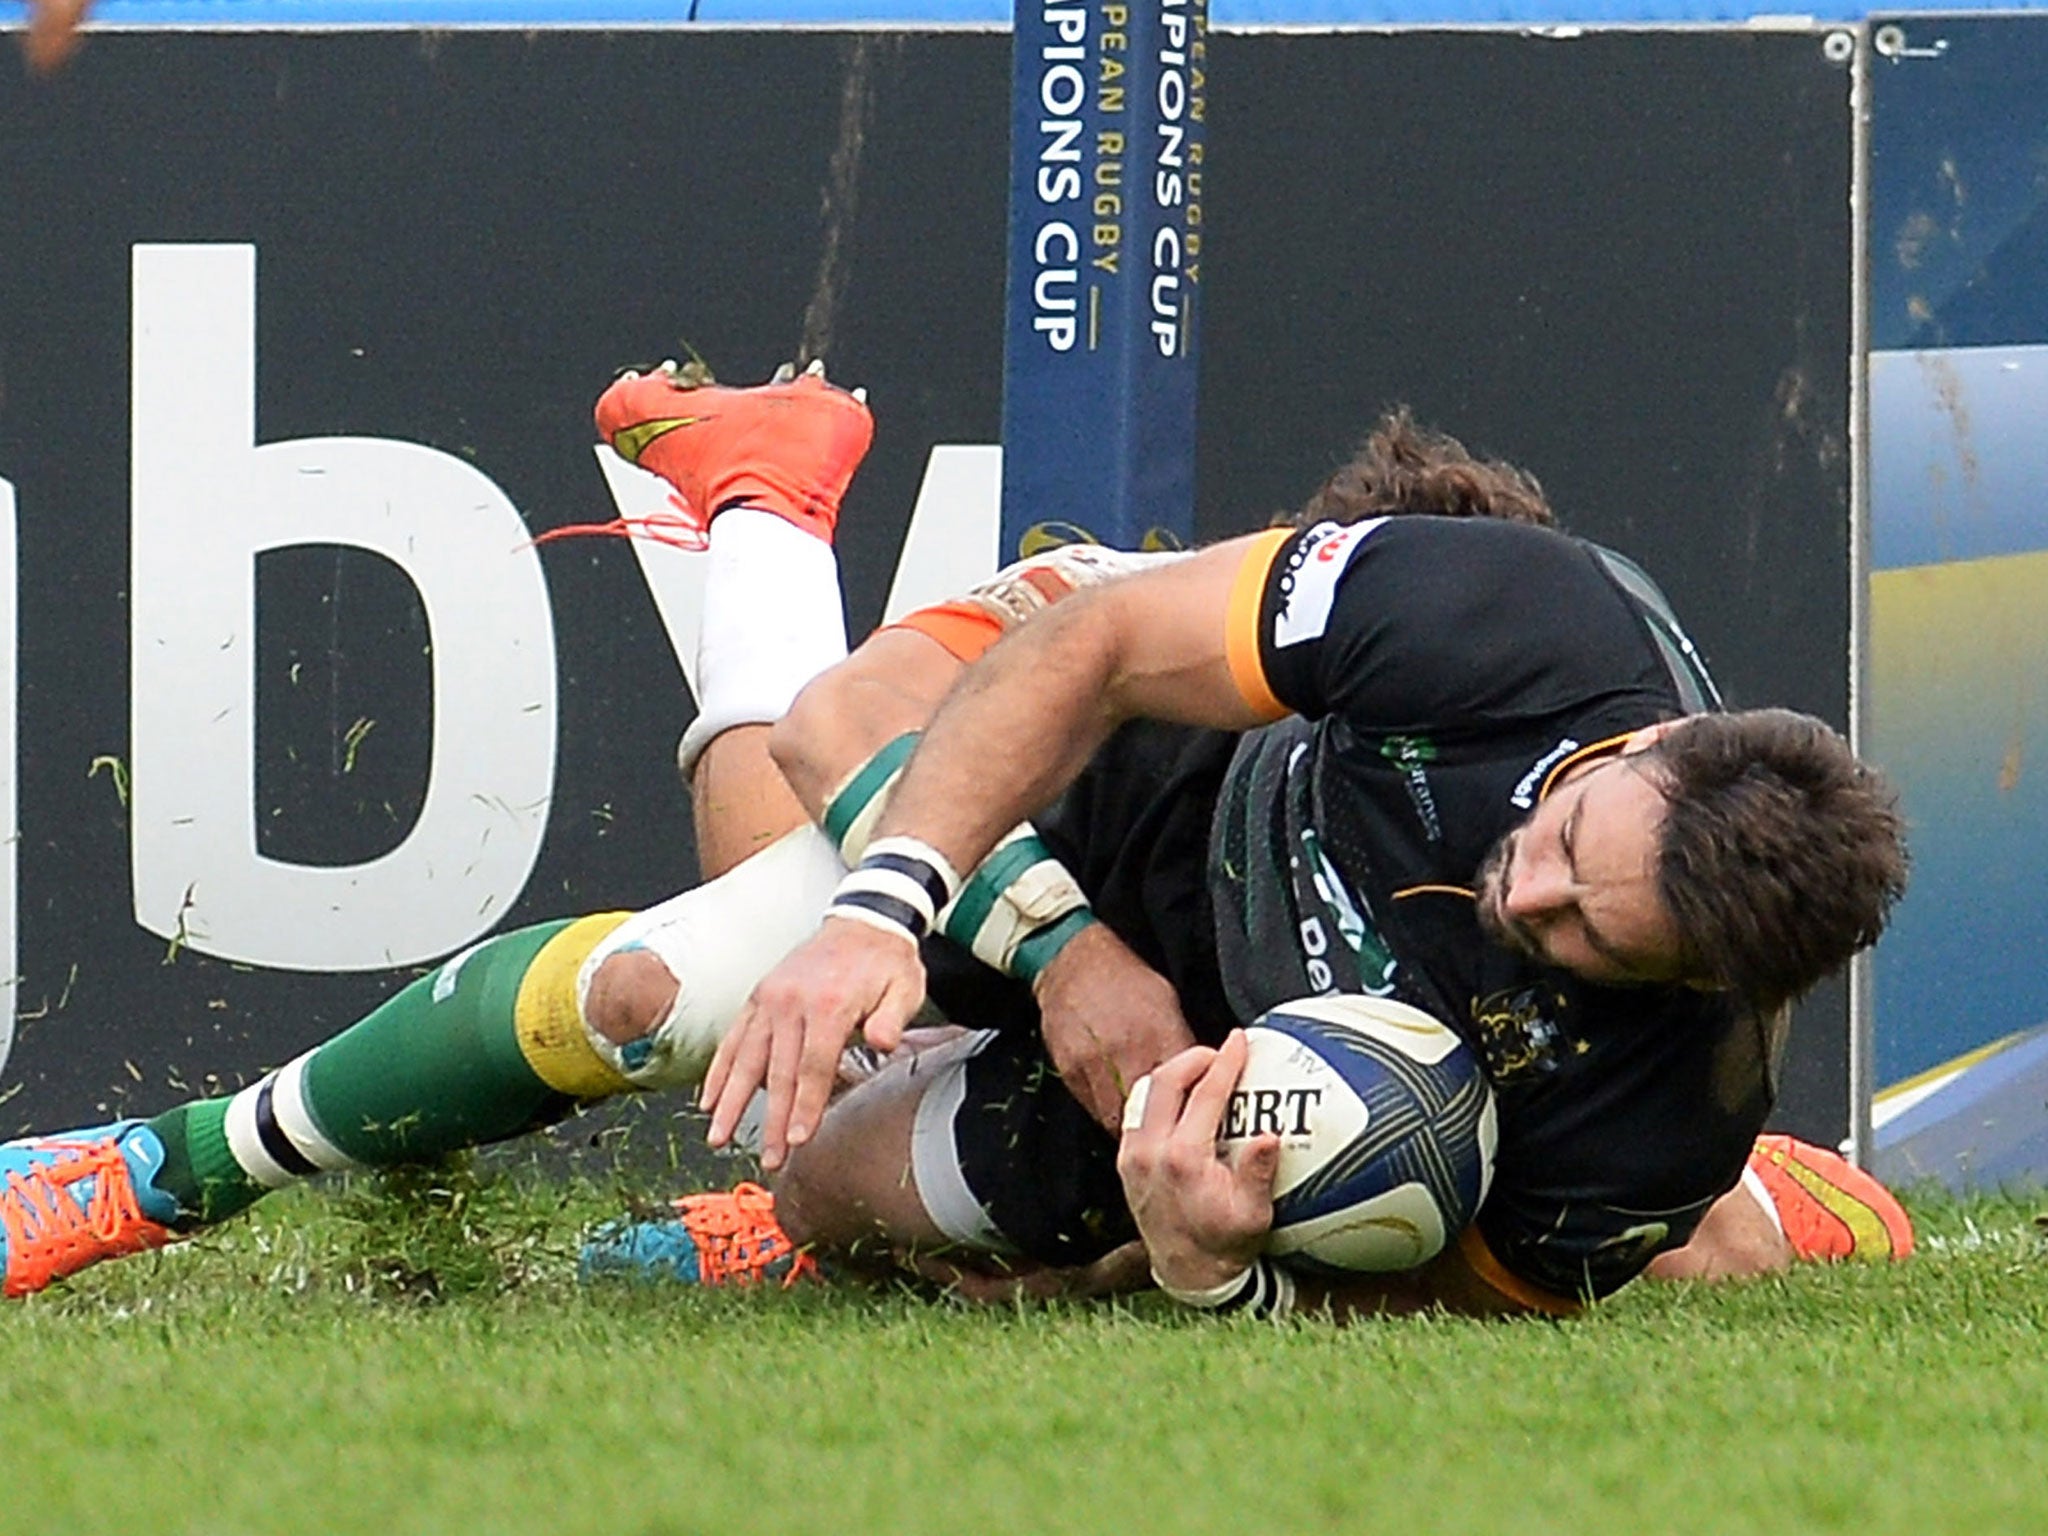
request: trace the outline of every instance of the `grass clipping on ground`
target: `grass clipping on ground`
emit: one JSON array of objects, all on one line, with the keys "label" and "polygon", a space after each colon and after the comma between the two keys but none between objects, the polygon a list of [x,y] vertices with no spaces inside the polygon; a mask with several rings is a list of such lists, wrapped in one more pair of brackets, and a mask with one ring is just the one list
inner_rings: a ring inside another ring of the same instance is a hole
[{"label": "grass clipping on ground", "polygon": [[2048,1423],[2048,1263],[2029,1200],[1913,1201],[1923,1251],[1903,1266],[1820,1268],[1736,1286],[1640,1284],[1567,1323],[1480,1324],[1436,1317],[1361,1324],[1217,1322],[1159,1300],[976,1310],[901,1291],[815,1285],[737,1293],[574,1279],[581,1232],[626,1203],[618,1188],[483,1174],[464,1164],[288,1193],[196,1243],[102,1267],[0,1314],[0,1480],[8,1530],[629,1533],[764,1527],[854,1532],[1374,1532],[1898,1532],[2037,1529],[2043,1481],[2033,1469]]},{"label": "grass clipping on ground", "polygon": [[563,1278],[573,1266],[573,1244],[559,1228],[572,1194],[480,1174],[473,1158],[459,1156],[433,1166],[399,1169],[351,1181],[334,1197],[335,1235],[329,1267],[347,1290],[359,1287],[382,1298],[431,1304],[453,1296],[484,1297]]}]

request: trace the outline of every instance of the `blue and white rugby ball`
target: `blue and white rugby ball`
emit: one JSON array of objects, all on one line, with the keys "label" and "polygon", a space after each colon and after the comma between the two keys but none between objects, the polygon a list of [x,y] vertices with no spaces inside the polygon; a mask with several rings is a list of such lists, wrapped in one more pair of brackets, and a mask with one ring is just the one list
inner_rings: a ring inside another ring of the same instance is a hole
[{"label": "blue and white rugby ball", "polygon": [[1454,1032],[1429,1014],[1392,999],[1342,994],[1306,999],[1272,1009],[1247,1028],[1249,1056],[1222,1129],[1224,1148],[1269,1131],[1281,1137],[1274,1220],[1265,1251],[1295,1267],[1326,1272],[1389,1272],[1413,1268],[1436,1256],[1474,1218],[1490,1184],[1498,1134],[1494,1099],[1475,1057]]}]

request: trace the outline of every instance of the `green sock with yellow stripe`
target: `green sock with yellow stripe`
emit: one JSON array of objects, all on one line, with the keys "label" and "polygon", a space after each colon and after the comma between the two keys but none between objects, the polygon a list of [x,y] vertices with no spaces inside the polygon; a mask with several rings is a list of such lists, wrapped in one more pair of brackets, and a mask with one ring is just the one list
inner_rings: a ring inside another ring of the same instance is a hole
[{"label": "green sock with yellow stripe", "polygon": [[233,1215],[273,1189],[318,1172],[425,1162],[452,1151],[506,1139],[559,1120],[577,1105],[626,1086],[589,1049],[575,1004],[574,979],[583,959],[624,913],[545,923],[487,939],[413,982],[346,1031],[230,1097],[189,1103],[150,1121],[167,1154],[155,1186],[178,1199],[185,1225],[204,1225]]}]

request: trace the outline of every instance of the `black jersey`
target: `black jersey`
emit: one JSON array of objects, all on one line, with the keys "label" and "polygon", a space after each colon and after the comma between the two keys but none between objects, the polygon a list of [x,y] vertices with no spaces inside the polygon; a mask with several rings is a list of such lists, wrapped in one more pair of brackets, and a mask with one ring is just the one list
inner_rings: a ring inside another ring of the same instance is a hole
[{"label": "black jersey", "polygon": [[[1496,1091],[1501,1126],[1495,1178],[1477,1226],[1504,1285],[1567,1297],[1606,1293],[1630,1279],[1657,1251],[1682,1245],[1711,1201],[1735,1183],[1771,1102],[1771,1043],[1725,999],[1679,988],[1600,988],[1502,949],[1482,936],[1470,887],[1482,859],[1572,765],[1617,749],[1632,730],[1719,703],[1684,634],[1647,577],[1611,552],[1543,530],[1494,521],[1407,517],[1266,536],[1246,559],[1229,621],[1232,670],[1247,697],[1283,720],[1242,736],[1139,721],[1121,728],[1036,824],[1110,927],[1173,983],[1198,1038],[1217,1044],[1228,1029],[1278,1003],[1325,991],[1387,992],[1445,1019],[1478,1054]],[[925,942],[931,996],[952,1019],[1012,1032],[1019,1057],[984,1053],[969,1184],[1025,1252],[1050,1263],[1084,1263],[1130,1232],[1114,1172],[1115,1143],[1071,1103],[1042,1060],[1030,991],[945,942]]]},{"label": "black jersey", "polygon": [[1478,1054],[1496,1091],[1501,1130],[1494,1185],[1477,1224],[1489,1250],[1509,1272],[1551,1293],[1603,1294],[1634,1276],[1655,1252],[1683,1244],[1710,1203],[1735,1183],[1771,1103],[1774,1042],[1727,997],[1680,987],[1599,987],[1490,943],[1478,923],[1471,885],[1483,858],[1570,767],[1618,750],[1631,731],[1715,702],[1703,671],[1654,587],[1610,553],[1553,532],[1494,520],[1399,517],[1273,535],[1250,558],[1232,621],[1232,668],[1248,697],[1296,716],[1243,737],[1224,778],[1210,843],[1210,885],[1222,989],[1240,1019],[1307,993],[1388,993],[1446,1020]]}]

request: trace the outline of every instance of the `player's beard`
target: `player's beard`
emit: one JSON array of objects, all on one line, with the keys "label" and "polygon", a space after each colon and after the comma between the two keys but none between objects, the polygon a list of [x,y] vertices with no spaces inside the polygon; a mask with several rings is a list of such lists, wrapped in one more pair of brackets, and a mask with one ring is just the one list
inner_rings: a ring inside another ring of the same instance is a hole
[{"label": "player's beard", "polygon": [[1504,908],[1508,872],[1515,851],[1519,828],[1503,834],[1483,859],[1474,878],[1475,911],[1483,934],[1491,941],[1516,953],[1535,958],[1541,958],[1536,946],[1507,916]]}]

